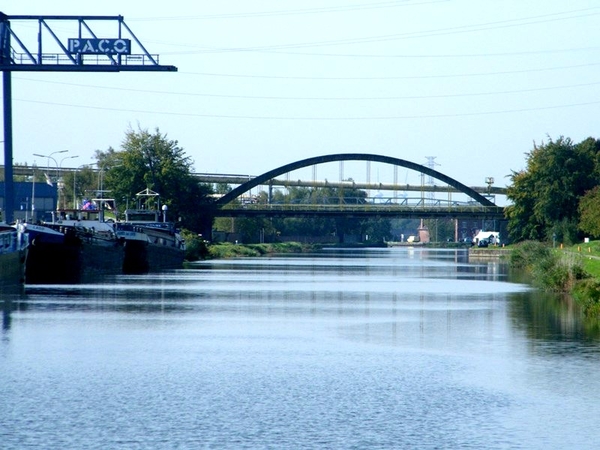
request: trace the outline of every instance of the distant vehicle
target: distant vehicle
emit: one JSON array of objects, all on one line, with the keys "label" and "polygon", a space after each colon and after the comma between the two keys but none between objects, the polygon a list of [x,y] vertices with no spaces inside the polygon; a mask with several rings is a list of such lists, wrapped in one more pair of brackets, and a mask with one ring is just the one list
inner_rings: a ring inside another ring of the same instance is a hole
[{"label": "distant vehicle", "polygon": [[486,247],[489,245],[500,245],[500,233],[497,231],[480,231],[473,237],[472,244],[481,247]]}]

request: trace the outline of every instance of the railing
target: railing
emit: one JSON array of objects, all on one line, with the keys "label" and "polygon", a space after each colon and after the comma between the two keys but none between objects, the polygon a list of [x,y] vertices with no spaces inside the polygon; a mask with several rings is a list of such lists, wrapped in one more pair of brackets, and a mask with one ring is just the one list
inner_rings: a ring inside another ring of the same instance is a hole
[{"label": "railing", "polygon": [[226,213],[271,214],[281,213],[283,215],[304,214],[321,214],[325,213],[350,214],[354,213],[362,215],[376,214],[389,215],[414,215],[419,216],[438,215],[485,216],[504,217],[504,208],[497,206],[492,207],[475,204],[460,204],[456,202],[444,206],[441,201],[437,206],[425,204],[381,204],[373,203],[351,204],[308,204],[304,203],[290,204],[229,204],[222,207],[221,212]]},{"label": "railing", "polygon": [[[151,55],[140,54],[122,55],[119,56],[115,55],[95,54],[93,55],[85,55],[73,56],[74,59],[81,58],[83,64],[102,65],[110,64],[119,57],[121,65],[136,66],[144,66],[155,65],[159,63],[159,55],[155,54]],[[20,53],[12,52],[12,57],[14,64],[19,65],[41,64],[58,65],[76,65],[73,60],[63,53],[45,53],[41,55],[41,62],[31,59],[27,53]]]}]

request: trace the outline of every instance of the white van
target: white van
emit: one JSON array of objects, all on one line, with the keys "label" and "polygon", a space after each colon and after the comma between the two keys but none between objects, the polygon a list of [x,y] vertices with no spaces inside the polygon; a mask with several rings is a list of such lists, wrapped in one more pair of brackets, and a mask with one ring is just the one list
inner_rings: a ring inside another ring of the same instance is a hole
[{"label": "white van", "polygon": [[489,245],[500,245],[500,239],[499,232],[495,231],[479,231],[474,237],[472,241],[473,244],[480,247],[486,247]]}]

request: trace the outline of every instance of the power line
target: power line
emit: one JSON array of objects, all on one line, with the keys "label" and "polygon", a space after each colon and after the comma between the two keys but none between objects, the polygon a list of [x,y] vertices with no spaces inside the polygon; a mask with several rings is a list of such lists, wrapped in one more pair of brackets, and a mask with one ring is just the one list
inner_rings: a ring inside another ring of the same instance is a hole
[{"label": "power line", "polygon": [[[597,51],[600,47],[582,47],[578,48],[537,50],[508,52],[486,53],[445,54],[389,54],[391,55],[377,54],[343,53],[321,53],[299,52],[284,52],[280,51],[264,52],[276,55],[282,55],[326,57],[355,58],[368,58],[383,59],[387,58],[396,59],[429,59],[472,58],[490,58],[503,57],[526,56],[545,54],[570,53],[584,51]],[[193,54],[194,52],[190,53],[184,51],[180,52],[164,52],[161,54],[174,55],[178,55]]]},{"label": "power line", "polygon": [[410,0],[399,0],[373,3],[363,3],[351,5],[334,6],[326,7],[297,9],[252,12],[240,13],[233,13],[211,14],[196,16],[143,17],[128,19],[130,21],[189,21],[198,20],[231,19],[266,17],[331,13],[389,8],[416,6],[439,3],[445,3],[450,0],[435,0],[414,2]]},{"label": "power line", "polygon": [[[265,46],[230,48],[216,48],[193,52],[186,52],[186,54],[197,53],[205,54],[210,53],[251,52],[265,52],[280,53],[280,49],[308,48],[315,47],[370,43],[397,40],[450,35],[475,32],[529,25],[581,18],[588,18],[592,16],[600,15],[600,12],[590,13],[592,11],[600,9],[600,7],[592,7],[583,9],[567,11],[507,20],[488,22],[480,24],[465,25],[429,30],[356,38],[351,38],[290,44],[281,44]],[[576,13],[582,13],[565,17],[559,17]]]},{"label": "power line", "polygon": [[447,98],[475,97],[486,96],[514,94],[556,90],[585,87],[600,85],[600,81],[596,82],[533,88],[516,90],[510,90],[455,94],[421,95],[397,96],[373,97],[300,97],[278,96],[263,96],[220,94],[164,91],[116,87],[112,86],[103,86],[61,82],[15,77],[15,79],[51,84],[118,91],[158,94],[165,95],[178,95],[217,98],[223,98],[257,100],[282,100],[305,101],[353,101],[396,100],[430,99]]},{"label": "power line", "polygon": [[306,80],[345,81],[368,80],[398,80],[421,79],[454,78],[502,75],[530,73],[574,69],[598,66],[600,62],[593,62],[584,64],[565,66],[560,66],[541,68],[499,71],[491,72],[478,72],[470,73],[448,74],[423,75],[391,76],[355,77],[320,77],[298,76],[257,75],[243,74],[233,74],[206,72],[190,72],[180,71],[179,75],[196,75],[216,77],[249,78],[279,79],[294,80]]},{"label": "power line", "polygon": [[114,111],[160,115],[190,117],[225,119],[275,120],[288,121],[298,120],[299,121],[352,121],[363,120],[367,121],[392,120],[428,119],[437,118],[446,118],[467,117],[487,115],[495,115],[526,112],[549,110],[584,106],[599,105],[600,101],[595,101],[567,104],[505,110],[487,111],[445,114],[431,114],[396,116],[366,116],[344,117],[308,117],[264,116],[226,115],[176,112],[157,111],[102,107],[86,105],[80,105],[52,102],[47,102],[23,99],[13,99],[20,102],[58,106],[70,107],[94,110]]}]

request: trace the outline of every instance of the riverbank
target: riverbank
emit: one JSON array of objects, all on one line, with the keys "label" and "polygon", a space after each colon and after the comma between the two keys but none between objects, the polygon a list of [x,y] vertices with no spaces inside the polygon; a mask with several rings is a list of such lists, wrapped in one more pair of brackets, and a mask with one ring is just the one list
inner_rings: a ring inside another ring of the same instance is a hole
[{"label": "riverbank", "polygon": [[553,248],[540,242],[532,241],[525,241],[510,248],[509,263],[512,268],[527,271],[531,276],[535,285],[542,289],[550,291],[561,292],[571,295],[581,307],[586,317],[594,319],[600,318],[600,242],[590,242],[567,247]]},{"label": "riverbank", "polygon": [[584,243],[575,245],[565,249],[560,250],[567,258],[576,258],[580,260],[584,271],[587,276],[577,282],[570,291],[570,293],[582,308],[586,316],[593,318],[600,319],[600,241],[591,241]]},{"label": "riverbank", "polygon": [[[252,244],[216,243],[212,245],[197,239],[186,240],[187,250],[186,258],[187,262],[203,259],[217,259],[241,257],[258,257],[266,255],[281,253],[304,253],[332,247],[347,248],[363,248],[405,246],[410,247],[414,246],[438,248],[465,248],[465,245],[447,245],[402,243],[405,245],[388,245],[384,243],[380,245],[348,244],[329,245],[300,243],[296,242]],[[510,250],[498,247],[479,248],[475,247],[467,247],[471,258],[480,259],[501,259],[508,258]]]},{"label": "riverbank", "polygon": [[304,253],[316,250],[322,247],[322,245],[305,244],[301,243],[290,242],[288,243],[278,243],[246,244],[220,243],[208,245],[205,256],[201,259],[222,259],[240,257],[258,257],[272,254],[285,253]]},{"label": "riverbank", "polygon": [[509,258],[510,254],[510,249],[503,247],[490,247],[486,248],[471,247],[469,250],[469,258],[480,259],[505,259]]}]

